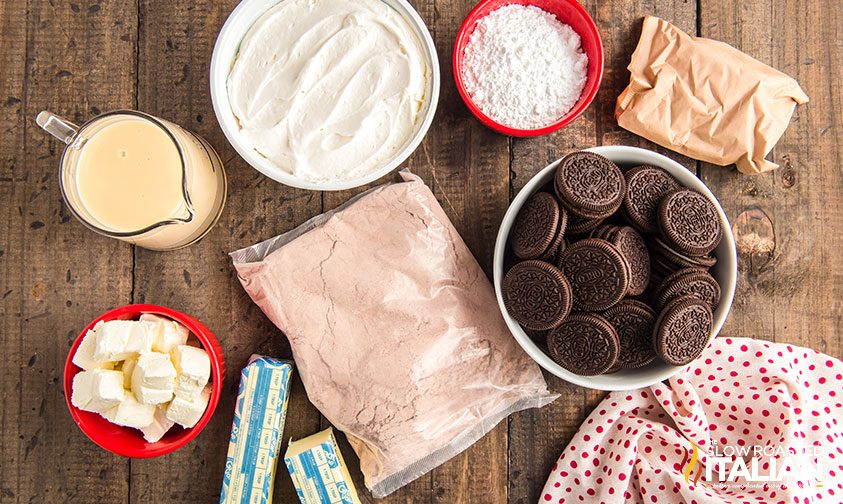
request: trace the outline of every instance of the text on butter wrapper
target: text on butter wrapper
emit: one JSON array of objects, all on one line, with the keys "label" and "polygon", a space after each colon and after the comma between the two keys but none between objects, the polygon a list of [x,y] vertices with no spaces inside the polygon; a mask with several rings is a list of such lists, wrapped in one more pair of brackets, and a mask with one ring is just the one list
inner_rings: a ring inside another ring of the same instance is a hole
[{"label": "text on butter wrapper", "polygon": [[285,456],[285,462],[300,500],[302,504],[360,504],[356,490],[337,444],[332,427],[299,441],[291,441]]},{"label": "text on butter wrapper", "polygon": [[289,396],[290,380],[293,368],[293,362],[260,356],[254,358],[242,371],[232,427],[220,500],[221,504],[245,503],[254,504],[271,503],[273,484]]}]

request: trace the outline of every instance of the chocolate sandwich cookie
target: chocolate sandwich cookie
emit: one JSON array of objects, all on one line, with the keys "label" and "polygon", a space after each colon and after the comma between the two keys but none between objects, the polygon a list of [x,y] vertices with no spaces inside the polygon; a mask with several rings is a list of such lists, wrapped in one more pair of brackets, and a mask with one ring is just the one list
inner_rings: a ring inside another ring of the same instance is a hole
[{"label": "chocolate sandwich cookie", "polygon": [[602,374],[611,368],[616,363],[620,349],[618,334],[610,323],[604,317],[591,313],[573,313],[558,327],[548,333],[547,342],[548,350],[551,357],[555,362],[570,372],[583,376],[592,376]]},{"label": "chocolate sandwich cookie", "polygon": [[604,219],[600,218],[595,219],[583,218],[577,216],[573,214],[570,214],[567,227],[568,234],[575,235],[580,235],[588,233],[600,225]]},{"label": "chocolate sandwich cookie", "polygon": [[655,274],[662,277],[662,279],[674,273],[682,268],[666,260],[659,254],[651,255],[651,274]]},{"label": "chocolate sandwich cookie", "polygon": [[501,285],[502,296],[508,313],[522,326],[533,331],[545,331],[557,326],[569,315],[572,304],[572,294],[569,282],[559,269],[548,263],[537,260],[527,260],[514,265],[505,276]]},{"label": "chocolate sandwich cookie", "polygon": [[581,311],[602,311],[612,306],[622,299],[629,285],[629,270],[625,260],[617,248],[607,241],[593,238],[588,238],[571,244],[559,257],[558,266],[571,283],[574,309]]},{"label": "chocolate sandwich cookie", "polygon": [[547,335],[547,331],[537,331],[529,329],[522,327],[522,329],[526,335],[532,339],[535,343],[543,345],[546,343]]},{"label": "chocolate sandwich cookie", "polygon": [[659,228],[665,243],[680,253],[696,257],[708,255],[718,244],[722,235],[722,230],[720,217],[715,206],[705,195],[690,189],[680,189],[671,192],[664,197],[658,207],[658,218]]},{"label": "chocolate sandwich cookie", "polygon": [[628,226],[617,227],[609,233],[607,240],[615,246],[621,253],[625,259],[629,267],[630,271],[629,282],[627,294],[633,296],[642,294],[648,285],[650,276],[650,255],[646,244],[642,236],[634,229]]},{"label": "chocolate sandwich cookie", "polygon": [[617,359],[615,363],[606,371],[602,374],[612,374],[622,370],[623,369],[620,365],[618,361]]},{"label": "chocolate sandwich cookie", "polygon": [[573,214],[585,219],[601,219],[611,216],[620,206],[626,192],[626,182],[620,169],[611,161],[595,153],[581,151],[569,154],[560,163],[556,170],[554,181],[555,192],[561,203]]},{"label": "chocolate sandwich cookie", "polygon": [[557,254],[560,254],[565,251],[568,246],[570,245],[570,241],[566,238],[562,238],[564,239],[560,242],[557,252]]},{"label": "chocolate sandwich cookie", "polygon": [[611,224],[602,224],[596,228],[589,233],[589,237],[603,239],[609,241],[614,234],[621,228]]},{"label": "chocolate sandwich cookie", "polygon": [[540,258],[540,259],[551,262],[556,258],[561,249],[564,249],[564,237],[567,229],[568,217],[568,213],[565,208],[560,206],[560,217],[558,227],[553,241],[547,250]]},{"label": "chocolate sandwich cookie", "polygon": [[627,186],[627,192],[622,205],[622,213],[628,222],[640,231],[647,233],[655,233],[659,230],[658,226],[657,211],[660,202],[668,193],[681,187],[677,180],[664,169],[650,165],[643,165],[631,169],[624,174]]},{"label": "chocolate sandwich cookie", "polygon": [[656,297],[656,307],[660,309],[667,305],[673,299],[684,296],[693,296],[707,303],[713,311],[720,302],[721,290],[719,284],[706,270],[695,268],[685,268],[665,278],[658,290]]},{"label": "chocolate sandwich cookie", "polygon": [[551,194],[544,192],[539,192],[528,198],[520,210],[513,224],[510,240],[513,253],[521,259],[536,259],[547,253],[557,236],[561,220],[566,220],[566,215],[560,208],[556,200]]},{"label": "chocolate sandwich cookie", "polygon": [[614,327],[618,335],[620,344],[620,351],[616,365],[619,368],[631,369],[645,366],[656,360],[656,355],[652,345],[652,336],[657,316],[655,312],[647,305],[636,300],[626,299],[602,313],[603,317]]},{"label": "chocolate sandwich cookie", "polygon": [[696,257],[692,257],[681,253],[675,250],[667,244],[659,237],[654,237],[649,240],[649,245],[655,254],[660,257],[665,261],[677,267],[673,269],[686,268],[709,268],[715,265],[718,260],[711,254]]},{"label": "chocolate sandwich cookie", "polygon": [[630,297],[622,300],[622,303],[634,305],[651,311],[655,312],[652,306],[646,302],[638,298]]},{"label": "chocolate sandwich cookie", "polygon": [[653,346],[657,355],[666,363],[675,366],[682,366],[691,362],[701,354],[708,342],[713,327],[713,314],[707,303],[692,296],[684,296],[672,300],[661,312],[656,322],[653,334]]}]

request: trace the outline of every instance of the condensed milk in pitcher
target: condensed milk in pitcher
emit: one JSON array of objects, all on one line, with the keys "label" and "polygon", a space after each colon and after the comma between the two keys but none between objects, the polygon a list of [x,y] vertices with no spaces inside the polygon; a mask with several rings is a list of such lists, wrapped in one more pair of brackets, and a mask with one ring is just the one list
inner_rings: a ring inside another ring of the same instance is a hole
[{"label": "condensed milk in pitcher", "polygon": [[171,250],[187,246],[199,240],[213,227],[222,211],[226,198],[226,178],[223,166],[216,152],[204,139],[172,123],[137,111],[120,110],[100,115],[79,127],[48,112],[41,112],[35,120],[42,128],[67,144],[60,163],[60,181],[63,198],[74,215],[85,225],[98,233],[154,250]]}]

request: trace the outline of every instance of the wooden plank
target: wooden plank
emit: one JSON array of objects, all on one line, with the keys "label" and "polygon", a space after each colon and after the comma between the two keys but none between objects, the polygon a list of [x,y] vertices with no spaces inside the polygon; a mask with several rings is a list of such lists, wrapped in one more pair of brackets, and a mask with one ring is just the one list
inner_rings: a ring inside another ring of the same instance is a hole
[{"label": "wooden plank", "polygon": [[[655,14],[663,17],[694,34],[696,13],[694,4],[663,1],[645,5],[633,0],[607,2],[590,1],[583,4],[594,18],[602,37],[604,48],[604,72],[602,84],[594,103],[576,122],[559,132],[548,136],[531,139],[515,139],[513,143],[512,180],[513,196],[539,171],[550,162],[572,151],[597,145],[628,145],[639,146],[665,153],[665,150],[620,128],[614,118],[615,99],[628,83],[629,74],[626,68],[639,38],[643,14]],[[576,387],[546,373],[552,390],[562,395],[558,400],[542,409],[524,412],[513,416],[510,425],[509,460],[510,472],[509,503],[528,503],[537,502],[550,470],[554,463],[586,417],[604,396],[603,392]],[[694,171],[696,163],[679,155],[669,154]]]},{"label": "wooden plank", "polygon": [[[140,77],[135,75],[136,5],[92,2],[3,2],[0,7],[3,46],[0,52],[0,116],[8,127],[0,131],[0,197],[6,204],[0,216],[0,288],[4,362],[0,370],[1,459],[0,501],[122,501],[130,494],[132,502],[206,502],[218,496],[238,372],[252,351],[290,357],[286,341],[247,298],[233,274],[226,252],[289,229],[312,215],[343,202],[354,192],[322,194],[286,189],[252,170],[234,154],[213,120],[207,88],[207,68],[216,31],[236,1],[141,5]],[[228,357],[224,399],[207,431],[182,451],[161,459],[131,462],[108,454],[86,440],[65,411],[60,378],[67,349],[78,329],[102,310],[132,301],[132,247],[92,234],[69,216],[60,199],[55,170],[60,146],[36,129],[31,118],[45,107],[80,121],[103,110],[134,105],[136,76],[140,80],[139,107],[202,133],[227,159],[231,198],[219,226],[199,245],[173,253],[136,252],[134,300],[162,303],[198,316],[216,330]],[[841,248],[841,84],[833,77],[840,64],[839,14],[832,3],[813,0],[722,2],[701,0],[700,34],[725,41],[797,78],[813,101],[800,109],[771,158],[783,166],[775,173],[752,178],[706,164],[701,171],[744,237],[756,230],[776,244],[773,251],[746,242],[742,251],[739,295],[724,333],[795,342],[841,357],[843,265],[835,252]],[[467,113],[455,92],[450,71],[450,49],[456,29],[473,2],[416,4],[435,34],[443,71],[443,96],[434,129],[409,163],[429,184],[488,272],[497,224],[505,209],[509,175],[513,194],[546,163],[571,150],[596,144],[653,145],[617,128],[611,113],[616,95],[627,84],[625,67],[640,30],[640,15],[646,12],[664,17],[690,33],[695,33],[694,3],[591,1],[585,5],[596,17],[607,47],[607,76],[597,102],[573,127],[543,139],[513,141],[511,174],[507,139],[488,132]],[[601,395],[550,378],[548,383],[564,397],[542,410],[521,413],[461,456],[381,502],[535,502],[550,466]],[[285,436],[303,437],[318,430],[323,423],[296,379]],[[289,479],[281,469],[276,482],[277,501],[293,502]],[[64,469],[36,479],[39,462],[70,459]],[[347,455],[361,489],[362,484],[354,456]],[[692,169],[696,163],[673,153],[668,154]],[[204,484],[194,484],[200,470]]]},{"label": "wooden plank", "polygon": [[[173,121],[200,134],[216,148],[224,161],[228,178],[228,203],[217,226],[199,243],[182,250],[160,253],[136,249],[135,285],[136,301],[163,304],[196,316],[215,332],[225,352],[226,374],[224,393],[212,421],[196,439],[179,451],[161,459],[137,461],[132,463],[131,502],[188,502],[205,503],[218,500],[240,371],[253,352],[291,359],[291,353],[285,337],[271,324],[243,290],[235,274],[227,253],[289,230],[320,211],[321,206],[319,194],[285,187],[265,177],[247,165],[226,141],[213,115],[208,86],[208,69],[214,41],[223,22],[238,2],[234,0],[223,2],[204,0],[196,2],[145,3],[141,4],[139,103],[140,109]],[[295,374],[282,447],[290,437],[300,438],[319,430],[319,414],[307,400],[299,376]],[[285,469],[280,467],[276,476],[275,501],[292,503],[296,498]],[[197,484],[197,475],[201,475],[202,484]]]},{"label": "wooden plank", "polygon": [[0,332],[0,351],[5,357],[0,365],[0,459],[8,469],[0,472],[0,504],[17,502],[25,452],[22,448],[24,442],[19,437],[22,403],[20,383],[21,373],[27,363],[20,352],[20,328],[22,324],[23,280],[23,251],[20,245],[23,240],[25,224],[22,214],[26,201],[24,183],[26,179],[24,121],[26,43],[27,39],[26,4],[22,2],[0,3],[0,32],[4,43],[0,47],[0,98],[4,106],[0,107],[0,123],[7,125],[0,132],[0,172],[0,201],[5,202],[0,211]]},{"label": "wooden plank", "polygon": [[[5,2],[3,6],[3,77],[6,129],[3,140],[12,149],[4,151],[2,191],[4,203],[3,242],[10,255],[3,257],[4,327],[3,444],[2,502],[78,502],[123,501],[127,493],[128,460],[104,451],[89,441],[73,422],[64,403],[62,376],[67,350],[80,330],[99,313],[131,299],[131,246],[93,234],[71,216],[62,201],[58,187],[57,158],[63,147],[35,126],[34,115],[46,108],[79,122],[102,111],[133,105],[136,13],[132,3],[94,3]],[[44,471],[45,465],[71,461],[59,471]],[[16,374],[14,389],[4,381]]]},{"label": "wooden plank", "polygon": [[[405,164],[428,184],[474,254],[490,276],[495,234],[506,207],[508,188],[508,143],[506,138],[492,133],[477,122],[464,106],[456,90],[451,73],[451,51],[456,31],[473,4],[470,0],[442,5],[432,2],[413,2],[430,29],[437,47],[442,75],[442,88],[434,127],[430,129],[423,143]],[[507,472],[506,442],[506,423],[504,422],[464,453],[379,502],[389,503],[408,502],[468,502],[499,503],[506,502]],[[324,210],[332,209],[365,188],[323,195]],[[352,462],[352,472],[359,489],[364,488],[357,464]],[[372,501],[368,491],[362,489],[361,496],[367,502]],[[346,448],[344,455],[353,461],[357,458]],[[378,183],[393,180],[393,175],[382,178]]]},{"label": "wooden plank", "polygon": [[[589,411],[586,404],[586,390],[544,372],[551,391],[560,394],[560,398],[544,408],[524,411],[511,416],[509,428],[509,502],[523,504],[538,502],[540,494],[552,466]],[[513,139],[512,172],[512,197],[537,173],[548,164],[572,151],[597,145],[597,122],[599,107],[595,103],[576,121],[561,131],[547,136],[529,139]],[[591,13],[595,12],[595,3],[584,3],[585,8]]]},{"label": "wooden plank", "polygon": [[[459,27],[476,2],[472,0],[461,0],[444,3],[433,3],[433,17],[425,17],[433,33],[439,57],[442,79],[440,102],[435,121],[421,150],[415,155],[419,162],[428,165],[430,170],[427,181],[443,208],[486,273],[491,278],[495,237],[508,204],[509,188],[509,140],[505,137],[491,132],[472,116],[461,100],[454,83],[451,62],[452,48]],[[469,503],[488,504],[505,503],[508,499],[508,421],[504,420],[476,443],[458,456],[432,472],[433,503]]]},{"label": "wooden plank", "polygon": [[[734,170],[704,164],[702,177],[715,191],[726,208],[739,242],[740,268],[736,300],[724,333],[795,343],[841,357],[841,302],[843,267],[838,256],[843,240],[840,224],[843,214],[840,146],[843,141],[841,114],[843,95],[838,71],[841,61],[839,24],[841,15],[835,3],[810,0],[773,2],[757,0],[732,5],[703,0],[701,4],[701,34],[729,43],[756,58],[794,77],[810,97],[811,103],[797,108],[790,126],[768,158],[781,165],[778,170],[754,177],[737,174]],[[753,233],[762,239],[753,240]]]},{"label": "wooden plank", "polygon": [[[741,4],[700,1],[700,35],[725,42],[762,61],[771,65],[773,32],[769,14],[772,9],[772,0],[751,0]],[[701,162],[701,178],[712,190],[718,198],[731,222],[735,221],[743,211],[756,209],[760,210],[749,215],[757,215],[762,218],[753,221],[762,224],[772,223],[764,220],[778,205],[782,191],[776,191],[778,172],[755,177],[741,175],[733,166],[725,168]],[[766,253],[756,254],[755,258],[739,251],[740,269],[737,291],[730,315],[723,329],[724,334],[756,337],[775,340],[775,320],[769,315],[779,308],[768,292],[752,294],[757,290],[754,285],[758,271],[770,269],[769,258]],[[780,239],[790,241],[792,237],[779,232]],[[772,279],[778,278],[770,272]]]}]

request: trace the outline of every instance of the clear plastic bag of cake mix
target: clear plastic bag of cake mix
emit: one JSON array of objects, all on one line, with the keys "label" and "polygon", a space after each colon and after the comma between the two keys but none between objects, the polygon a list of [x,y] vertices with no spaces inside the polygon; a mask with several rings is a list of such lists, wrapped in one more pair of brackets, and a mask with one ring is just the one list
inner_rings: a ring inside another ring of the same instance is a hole
[{"label": "clear plastic bag of cake mix", "polygon": [[546,405],[558,396],[551,394],[537,365],[526,355],[509,332],[500,313],[491,284],[427,186],[417,177],[404,171],[403,182],[379,186],[285,234],[230,254],[241,282],[252,299],[289,339],[297,366],[310,400],[334,426],[343,431],[359,457],[366,484],[376,498],[385,496],[463,451],[514,411]]}]

